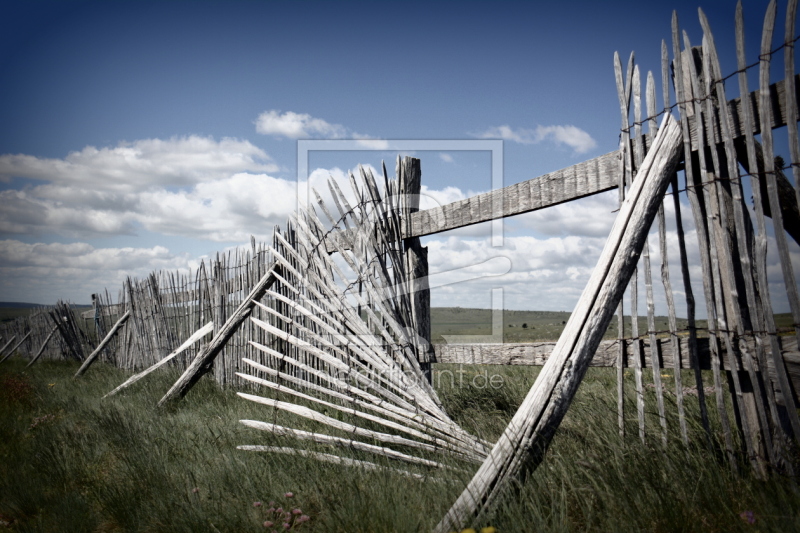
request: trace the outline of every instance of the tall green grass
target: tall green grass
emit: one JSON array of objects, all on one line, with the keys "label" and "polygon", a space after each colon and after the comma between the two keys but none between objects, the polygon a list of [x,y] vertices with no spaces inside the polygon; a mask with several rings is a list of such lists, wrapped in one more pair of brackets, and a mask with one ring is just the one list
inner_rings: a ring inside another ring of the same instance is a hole
[{"label": "tall green grass", "polygon": [[[177,376],[171,371],[153,374],[121,395],[104,400],[99,398],[126,378],[123,372],[97,363],[81,381],[72,381],[75,363],[45,362],[24,370],[24,361],[12,359],[0,366],[0,526],[14,531],[69,532],[227,532],[272,531],[263,525],[270,507],[298,508],[311,518],[296,531],[409,532],[430,530],[458,495],[476,467],[452,463],[465,472],[455,477],[418,480],[386,470],[364,471],[291,456],[237,451],[239,444],[291,446],[295,443],[243,427],[238,419],[274,420],[272,411],[237,397],[232,390],[221,390],[210,380],[202,380],[183,401],[163,411],[153,407]],[[704,448],[701,428],[691,426],[692,445],[687,451],[673,432],[666,450],[660,444],[652,392],[648,394],[648,444],[639,442],[633,398],[628,399],[627,437],[621,442],[617,433],[614,370],[591,368],[541,467],[488,516],[481,517],[474,526],[494,525],[500,531],[800,531],[800,495],[791,481],[776,476],[765,482],[746,474],[737,475]],[[535,379],[538,369],[515,367],[462,367],[462,381],[449,381],[447,372],[460,369],[440,365],[436,370],[441,397],[451,415],[467,429],[491,440],[500,434]],[[502,376],[502,385],[494,388],[475,377],[484,372]],[[332,451],[390,466],[411,469],[354,453]],[[667,396],[671,427],[675,427],[673,397]],[[739,517],[745,510],[754,512],[755,525]],[[686,409],[696,409],[690,398]]]}]

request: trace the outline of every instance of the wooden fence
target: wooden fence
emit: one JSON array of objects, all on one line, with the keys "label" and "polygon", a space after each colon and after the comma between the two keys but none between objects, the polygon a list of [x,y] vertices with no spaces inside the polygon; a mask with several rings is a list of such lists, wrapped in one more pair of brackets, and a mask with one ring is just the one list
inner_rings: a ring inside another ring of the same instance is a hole
[{"label": "wooden fence", "polygon": [[[555,172],[424,212],[403,197],[419,193],[419,161],[398,162],[397,179],[390,180],[384,169],[383,193],[370,173],[349,179],[357,200],[352,207],[335,182],[329,184],[336,209],[317,201],[328,222],[322,223],[314,210],[300,210],[283,231],[275,229],[272,246],[256,245],[217,258],[188,275],[158,272],[142,280],[128,279],[114,302],[108,292],[95,295],[93,308],[79,325],[62,305],[0,327],[4,358],[15,349],[32,357],[45,345],[42,357],[68,356],[85,361],[79,375],[96,358],[135,372],[167,360],[184,371],[183,384],[164,398],[185,394],[197,376],[208,370],[223,385],[261,384],[317,402],[311,394],[327,394],[347,406],[380,411],[379,424],[397,424],[435,448],[446,440],[472,461],[488,458],[436,531],[456,530],[495,499],[507,480],[537,465],[589,364],[616,368],[620,435],[625,435],[624,368],[633,368],[639,438],[645,441],[645,379],[649,374],[658,404],[654,422],[664,444],[669,436],[663,391],[674,387],[681,440],[688,444],[682,373],[689,372],[696,384],[701,423],[713,448],[717,433],[732,470],[748,463],[760,476],[770,469],[794,474],[787,450],[800,443],[797,394],[800,389],[800,299],[788,239],[800,240],[800,143],[797,124],[800,93],[794,60],[796,0],[788,5],[781,45],[772,46],[777,10],[774,1],[766,12],[758,61],[747,64],[741,5],[736,12],[736,72],[723,73],[711,28],[701,10],[702,46],[694,46],[673,16],[671,46],[662,40],[661,99],[652,72],[643,75],[631,54],[625,69],[618,55],[613,60],[621,114],[619,150]],[[418,237],[552,206],[617,188],[620,213],[601,259],[559,342],[522,345],[448,345],[425,349],[430,333],[426,252]],[[544,365],[541,375],[494,450],[453,426],[428,382],[411,384],[400,378],[372,375],[380,366],[403,369],[424,378],[432,356],[437,362]],[[774,284],[767,269],[767,249],[776,250],[794,328],[790,335],[780,336],[774,318]],[[669,327],[663,339],[655,327],[655,291],[665,295]],[[298,407],[251,395],[249,399],[333,425],[338,423]],[[323,374],[329,369],[369,373],[352,388]],[[788,158],[776,158],[773,130],[787,128]],[[296,430],[251,421],[254,427],[303,439],[313,438]],[[667,215],[676,229],[678,257],[668,257]],[[656,227],[660,266],[651,264],[649,226]],[[614,313],[618,319],[617,340],[599,342]],[[698,301],[708,321],[707,338],[699,338],[696,320]],[[676,298],[684,299],[688,327],[678,330]],[[783,56],[783,79],[770,83],[770,66]],[[694,295],[691,270],[702,271],[702,294]],[[714,394],[706,398],[702,370],[711,370]],[[329,253],[346,261],[354,276],[348,280]],[[749,89],[747,73],[758,68],[758,90]],[[375,345],[351,338],[354,333],[377,336]],[[314,438],[349,446],[354,442],[316,434]],[[661,368],[672,369],[675,383],[662,383]],[[720,428],[711,428],[709,410],[717,409]],[[680,265],[680,280],[671,279],[670,263]],[[647,329],[640,332],[638,316],[644,307]],[[690,239],[685,227],[690,218],[694,233]],[[417,409],[425,421],[410,415]]]}]

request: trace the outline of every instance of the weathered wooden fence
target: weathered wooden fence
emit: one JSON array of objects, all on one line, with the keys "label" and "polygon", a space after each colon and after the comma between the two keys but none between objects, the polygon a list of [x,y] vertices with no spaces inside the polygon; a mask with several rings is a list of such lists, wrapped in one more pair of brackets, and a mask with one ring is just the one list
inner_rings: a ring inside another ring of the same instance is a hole
[{"label": "weathered wooden fence", "polygon": [[[300,210],[283,232],[276,228],[271,246],[257,245],[216,258],[189,275],[160,272],[141,280],[128,279],[114,303],[108,292],[94,297],[94,308],[82,316],[92,327],[79,327],[63,305],[2,326],[3,358],[16,349],[34,358],[41,346],[46,357],[68,356],[84,361],[79,376],[96,359],[136,372],[137,380],[167,361],[185,372],[161,402],[182,396],[200,375],[209,371],[220,384],[258,386],[294,395],[298,404],[247,394],[245,398],[369,439],[454,455],[483,465],[436,531],[459,528],[498,498],[510,480],[537,466],[589,365],[616,367],[620,435],[625,434],[624,367],[633,368],[639,438],[645,441],[645,377],[651,376],[658,411],[654,421],[663,444],[669,436],[663,391],[674,387],[681,440],[688,444],[682,373],[693,375],[702,426],[710,446],[721,446],[732,470],[747,464],[760,476],[772,470],[794,475],[791,450],[800,442],[797,395],[800,390],[800,301],[789,239],[800,239],[800,142],[797,129],[799,92],[794,59],[796,0],[789,1],[781,44],[774,46],[775,1],[767,9],[758,61],[747,64],[741,4],[736,11],[736,72],[723,73],[710,26],[701,10],[702,46],[694,46],[673,16],[671,46],[662,40],[661,99],[652,72],[643,77],[632,53],[625,70],[618,56],[613,59],[621,119],[619,150],[553,173],[423,212],[412,199],[421,187],[418,160],[399,161],[395,180],[384,172],[382,193],[370,172],[349,177],[353,195],[345,195],[334,181],[328,183],[335,209],[318,198],[319,218],[315,209]],[[620,212],[596,268],[558,343],[521,345],[450,345],[431,348],[426,249],[418,241],[423,236],[552,206],[617,188]],[[544,369],[507,429],[493,448],[459,429],[446,415],[429,383],[431,359],[451,363],[543,365]],[[250,427],[300,439],[359,449],[420,465],[443,466],[437,462],[346,438],[312,433],[257,421],[244,421]],[[400,437],[341,423],[321,414],[320,404],[406,434]],[[786,291],[794,329],[788,336],[778,334],[773,303],[776,287]],[[669,331],[655,331],[655,292],[665,295]],[[776,158],[773,130],[787,128],[789,157]],[[777,251],[782,282],[775,283],[767,269],[767,249]],[[667,216],[676,229],[677,257],[668,257]],[[704,306],[708,325],[705,337],[698,337],[697,304]],[[685,299],[687,328],[678,329],[676,298]],[[661,265],[651,265],[649,233],[653,226]],[[771,84],[770,67],[782,55],[784,78]],[[616,341],[600,341],[615,314],[619,328]],[[708,411],[716,408],[723,441],[717,444]],[[694,295],[691,270],[702,272],[702,294]],[[746,74],[758,68],[759,88],[751,92]],[[702,370],[711,370],[714,393],[707,396]],[[671,368],[675,383],[662,383],[661,368]],[[670,279],[670,262],[680,266],[680,280]],[[647,320],[646,332],[638,328],[642,303]],[[286,450],[252,446],[244,448],[282,453]]]}]

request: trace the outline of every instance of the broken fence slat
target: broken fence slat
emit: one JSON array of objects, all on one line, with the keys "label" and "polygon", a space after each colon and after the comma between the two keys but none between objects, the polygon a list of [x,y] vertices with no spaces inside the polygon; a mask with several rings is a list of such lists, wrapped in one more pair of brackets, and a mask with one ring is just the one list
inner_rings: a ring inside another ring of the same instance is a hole
[{"label": "broken fence slat", "polygon": [[136,382],[165,364],[184,351],[208,334],[212,332],[214,327],[213,320],[192,334],[180,347],[147,369],[131,377],[123,383],[102,397],[104,398],[113,395]]},{"label": "broken fence slat", "polygon": [[50,331],[48,335],[43,342],[36,354],[32,359],[26,366],[26,369],[32,365],[37,361],[44,351],[49,342],[57,330],[57,326],[54,326]]},{"label": "broken fence slat", "polygon": [[114,337],[125,322],[130,318],[131,314],[130,309],[119,319],[98,346],[86,359],[74,376],[75,379],[81,376],[87,371],[89,367],[96,359],[102,351]]},{"label": "broken fence slat", "polygon": [[2,356],[2,355],[5,351],[11,344],[16,338],[16,335],[14,335],[14,337],[13,335],[1,349],[0,347],[0,356]]},{"label": "broken fence slat", "polygon": [[31,330],[2,358],[1,360],[0,358],[0,363],[4,362],[4,361],[10,357],[23,342],[25,342],[31,334]]},{"label": "broken fence slat", "polygon": [[618,215],[597,265],[553,353],[517,412],[485,461],[463,492],[435,529],[435,533],[443,533],[463,527],[474,516],[493,502],[511,481],[539,463],[545,450],[568,408],[576,390],[627,286],[667,186],[682,154],[681,127],[667,113],[658,134]]},{"label": "broken fence slat", "polygon": [[249,315],[255,305],[255,301],[260,299],[273,284],[276,280],[275,273],[280,267],[275,262],[252,290],[248,296],[239,306],[216,333],[210,343],[204,349],[200,351],[185,372],[158,403],[160,407],[170,401],[183,397],[200,378],[204,374],[209,370],[213,361],[236,331]]}]

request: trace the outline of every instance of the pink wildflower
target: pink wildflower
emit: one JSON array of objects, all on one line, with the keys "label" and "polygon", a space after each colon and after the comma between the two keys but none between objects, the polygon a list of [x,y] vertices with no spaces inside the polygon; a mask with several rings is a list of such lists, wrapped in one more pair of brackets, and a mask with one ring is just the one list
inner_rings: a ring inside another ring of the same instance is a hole
[{"label": "pink wildflower", "polygon": [[284,529],[289,529],[291,527],[289,523],[284,523],[283,526]]},{"label": "pink wildflower", "polygon": [[199,488],[196,487],[192,489],[192,493],[199,493]]},{"label": "pink wildflower", "polygon": [[291,492],[287,492],[283,495],[287,498],[291,498],[295,495]]},{"label": "pink wildflower", "polygon": [[283,513],[284,511],[285,510],[281,507],[279,507],[274,511],[277,513]]},{"label": "pink wildflower", "polygon": [[302,511],[298,508],[296,508],[292,510],[292,514],[297,515],[303,514],[302,513]]},{"label": "pink wildflower", "polygon": [[756,521],[755,513],[751,510],[747,510],[740,513],[740,518],[749,524],[753,525]]},{"label": "pink wildflower", "polygon": [[298,523],[302,523],[307,521],[311,519],[310,518],[308,515],[302,515],[295,521]]},{"label": "pink wildflower", "polygon": [[262,506],[262,502],[258,501],[254,502],[253,503],[253,507],[260,507]]},{"label": "pink wildflower", "polygon": [[264,527],[267,528],[268,528],[274,525],[275,524],[271,521],[265,521],[263,524]]}]

